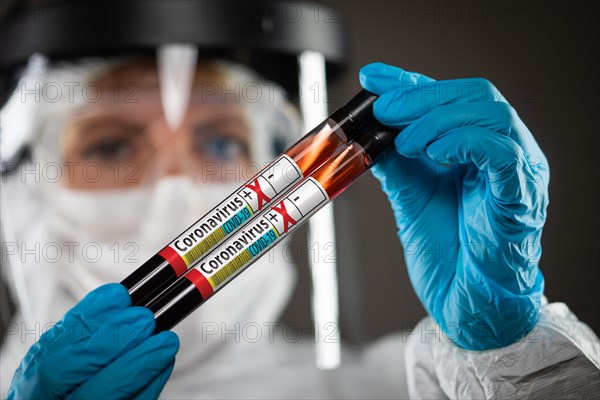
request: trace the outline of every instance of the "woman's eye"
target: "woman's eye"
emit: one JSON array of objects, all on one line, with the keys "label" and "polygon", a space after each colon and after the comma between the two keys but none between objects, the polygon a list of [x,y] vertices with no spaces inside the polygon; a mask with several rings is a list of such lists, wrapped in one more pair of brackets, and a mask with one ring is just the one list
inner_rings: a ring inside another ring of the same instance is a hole
[{"label": "woman's eye", "polygon": [[89,147],[85,150],[83,155],[86,160],[95,161],[106,163],[124,161],[131,156],[131,147],[128,142],[118,139],[105,139]]},{"label": "woman's eye", "polygon": [[235,137],[223,135],[215,136],[205,137],[203,141],[201,151],[204,157],[221,161],[235,161],[248,156],[248,150],[247,145],[242,140]]}]

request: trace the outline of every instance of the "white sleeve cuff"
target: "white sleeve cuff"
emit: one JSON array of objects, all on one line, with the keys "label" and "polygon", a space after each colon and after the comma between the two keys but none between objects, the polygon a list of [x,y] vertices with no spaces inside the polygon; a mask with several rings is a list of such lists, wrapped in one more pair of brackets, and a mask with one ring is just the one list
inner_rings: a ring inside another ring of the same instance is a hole
[{"label": "white sleeve cuff", "polygon": [[538,323],[531,333],[518,342],[503,348],[485,351],[471,351],[456,347],[430,318],[426,318],[416,327],[407,343],[406,362],[409,395],[413,398],[434,399],[443,398],[504,398],[585,398],[596,397],[600,391],[600,340],[589,327],[577,319],[564,303],[553,303],[542,306]]}]

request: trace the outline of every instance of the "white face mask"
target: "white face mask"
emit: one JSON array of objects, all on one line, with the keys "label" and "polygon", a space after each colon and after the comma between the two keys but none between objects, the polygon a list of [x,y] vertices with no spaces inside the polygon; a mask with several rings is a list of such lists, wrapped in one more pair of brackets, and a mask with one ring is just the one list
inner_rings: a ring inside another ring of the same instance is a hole
[{"label": "white face mask", "polygon": [[76,290],[85,287],[96,286],[106,282],[118,282],[162,248],[220,201],[236,189],[237,184],[195,184],[189,177],[166,177],[152,187],[144,187],[122,190],[96,192],[75,190],[57,186],[49,188],[48,193],[50,211],[48,222],[49,234],[60,244],[70,243],[78,249],[72,252],[73,256],[64,266],[69,268],[68,272],[59,276]]}]

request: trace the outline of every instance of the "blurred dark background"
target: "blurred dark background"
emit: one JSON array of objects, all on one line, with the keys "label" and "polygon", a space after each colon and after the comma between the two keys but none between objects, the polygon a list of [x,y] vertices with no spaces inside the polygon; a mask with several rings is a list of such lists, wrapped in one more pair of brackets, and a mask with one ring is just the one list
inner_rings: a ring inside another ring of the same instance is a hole
[{"label": "blurred dark background", "polygon": [[[494,83],[514,107],[535,136],[549,160],[551,169],[550,200],[547,223],[543,235],[541,268],[546,278],[546,295],[551,302],[564,302],[598,334],[600,330],[599,189],[598,71],[600,67],[597,57],[597,6],[596,2],[534,1],[447,2],[443,1],[334,1],[329,3],[349,21],[351,32],[351,66],[344,76],[329,87],[332,109],[359,90],[357,75],[362,64],[379,61],[423,73],[437,79],[451,79],[465,77],[485,77]],[[394,330],[407,329],[426,315],[409,282],[391,210],[375,179],[368,174],[335,201],[341,293],[341,330],[348,341],[368,341]],[[308,275],[305,268],[300,268],[301,280],[285,319],[310,323]]]}]

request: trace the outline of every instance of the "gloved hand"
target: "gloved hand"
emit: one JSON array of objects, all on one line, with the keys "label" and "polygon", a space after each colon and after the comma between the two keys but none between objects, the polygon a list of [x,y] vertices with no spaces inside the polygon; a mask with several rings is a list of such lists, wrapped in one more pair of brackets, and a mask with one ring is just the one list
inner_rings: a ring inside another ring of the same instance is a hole
[{"label": "gloved hand", "polygon": [[100,287],[90,293],[65,315],[63,319],[42,335],[39,341],[30,348],[14,375],[8,397],[9,399],[98,398],[157,398],[171,373],[179,345],[178,337],[173,332],[165,332],[152,336],[155,324],[152,313],[145,307],[130,307],[130,297],[125,287],[119,284],[109,284]]},{"label": "gloved hand", "polygon": [[541,251],[540,240],[548,203],[549,170],[547,160],[530,132],[513,109],[490,82],[482,79],[467,79],[436,81],[423,75],[376,62],[363,67],[359,75],[362,87],[381,96],[374,104],[374,113],[379,122],[402,130],[395,143],[396,148],[372,169],[392,205],[412,285],[425,308],[449,339],[465,349],[480,350],[502,347],[517,341],[531,331],[536,323],[544,285],[543,276],[538,267]]}]

